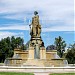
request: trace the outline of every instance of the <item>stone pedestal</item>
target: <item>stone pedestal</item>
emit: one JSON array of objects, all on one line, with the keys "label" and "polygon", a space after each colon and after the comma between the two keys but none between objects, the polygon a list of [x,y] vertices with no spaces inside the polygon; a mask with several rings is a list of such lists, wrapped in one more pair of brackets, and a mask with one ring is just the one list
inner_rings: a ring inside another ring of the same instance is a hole
[{"label": "stone pedestal", "polygon": [[46,59],[46,51],[45,47],[40,47],[40,59]]},{"label": "stone pedestal", "polygon": [[34,59],[34,47],[29,47],[29,50],[28,59]]},{"label": "stone pedestal", "polygon": [[44,47],[44,43],[41,37],[33,37],[35,38],[31,37],[29,44],[30,47],[35,47],[36,43],[37,44],[42,47],[43,45]]}]

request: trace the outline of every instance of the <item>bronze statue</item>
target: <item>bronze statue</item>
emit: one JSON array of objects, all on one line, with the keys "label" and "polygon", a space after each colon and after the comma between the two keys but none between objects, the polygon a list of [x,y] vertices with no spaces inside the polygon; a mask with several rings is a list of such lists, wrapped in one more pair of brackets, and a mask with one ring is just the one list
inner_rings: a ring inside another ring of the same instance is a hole
[{"label": "bronze statue", "polygon": [[34,14],[33,18],[32,16],[32,21],[30,25],[29,24],[30,28],[30,32],[31,38],[29,43],[29,47],[34,47],[34,55],[35,59],[39,59],[40,57],[40,47],[44,47],[44,43],[41,37],[41,26],[39,22],[39,16],[37,11],[35,11]]},{"label": "bronze statue", "polygon": [[40,37],[41,31],[41,25],[39,23],[39,16],[37,11],[34,12],[34,17],[32,19],[32,23],[30,25],[30,33],[31,37]]}]

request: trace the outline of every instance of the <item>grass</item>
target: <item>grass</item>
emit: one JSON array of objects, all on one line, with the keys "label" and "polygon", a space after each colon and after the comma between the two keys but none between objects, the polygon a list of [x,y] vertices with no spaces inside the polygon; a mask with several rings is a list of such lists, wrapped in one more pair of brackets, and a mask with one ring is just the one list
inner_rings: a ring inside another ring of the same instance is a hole
[{"label": "grass", "polygon": [[35,75],[31,73],[21,73],[9,72],[0,72],[0,75]]},{"label": "grass", "polygon": [[[0,72],[0,75],[35,75],[31,73],[21,73],[9,72]],[[53,74],[49,74],[52,75],[75,75],[75,73],[55,73]]]},{"label": "grass", "polygon": [[52,75],[75,75],[75,73],[55,73],[53,74],[49,74]]}]

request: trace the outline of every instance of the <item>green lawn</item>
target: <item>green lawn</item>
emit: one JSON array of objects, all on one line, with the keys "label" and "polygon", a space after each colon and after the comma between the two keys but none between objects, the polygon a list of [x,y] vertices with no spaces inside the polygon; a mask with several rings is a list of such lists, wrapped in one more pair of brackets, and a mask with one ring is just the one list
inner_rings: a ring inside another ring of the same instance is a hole
[{"label": "green lawn", "polygon": [[0,75],[35,75],[31,73],[21,73],[9,72],[0,72]]},{"label": "green lawn", "polygon": [[75,73],[56,73],[54,74],[49,74],[52,75],[75,75]]}]

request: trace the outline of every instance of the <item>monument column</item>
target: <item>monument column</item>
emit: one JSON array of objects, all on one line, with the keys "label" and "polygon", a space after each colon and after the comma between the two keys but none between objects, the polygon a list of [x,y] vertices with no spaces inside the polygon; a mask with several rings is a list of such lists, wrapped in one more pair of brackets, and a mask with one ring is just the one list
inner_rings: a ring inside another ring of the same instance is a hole
[{"label": "monument column", "polygon": [[[32,59],[45,59],[46,57],[45,57],[46,52],[45,52],[46,51],[44,47],[44,43],[41,37],[41,26],[39,22],[39,15],[38,15],[38,12],[36,11],[34,12],[34,16],[32,17],[32,23],[29,25],[30,26],[30,35],[31,35],[30,43],[29,43],[29,58],[32,58]],[[31,49],[31,47],[33,48]],[[33,49],[33,50],[32,50]]]},{"label": "monument column", "polygon": [[40,48],[38,44],[36,44],[35,46],[34,55],[35,60],[36,59],[40,59]]},{"label": "monument column", "polygon": [[45,47],[40,47],[40,59],[46,59],[46,51]]},{"label": "monument column", "polygon": [[29,52],[28,57],[29,55],[28,59],[34,59],[34,47],[29,47]]}]

